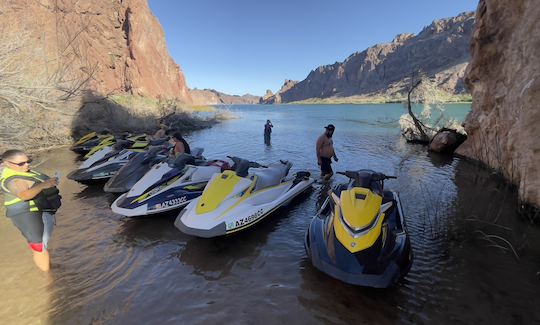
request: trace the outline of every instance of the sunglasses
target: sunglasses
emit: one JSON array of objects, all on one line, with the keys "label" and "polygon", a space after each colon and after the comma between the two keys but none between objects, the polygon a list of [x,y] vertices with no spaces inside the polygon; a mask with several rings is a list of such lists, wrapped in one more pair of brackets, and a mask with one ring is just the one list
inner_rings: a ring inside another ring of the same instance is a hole
[{"label": "sunglasses", "polygon": [[26,164],[30,164],[32,161],[32,159],[28,159],[27,161],[17,163],[9,161],[8,162],[12,164],[16,165],[20,167],[24,166]]}]

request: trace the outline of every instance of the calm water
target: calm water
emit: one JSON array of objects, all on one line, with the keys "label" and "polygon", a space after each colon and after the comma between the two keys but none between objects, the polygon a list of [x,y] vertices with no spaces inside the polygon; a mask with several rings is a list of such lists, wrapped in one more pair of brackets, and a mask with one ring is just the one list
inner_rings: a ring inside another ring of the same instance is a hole
[{"label": "calm water", "polygon": [[[387,186],[400,192],[415,256],[411,271],[401,284],[388,290],[374,290],[350,286],[328,277],[312,267],[304,252],[302,237],[327,187],[319,184],[289,208],[279,210],[265,221],[237,236],[206,240],[185,236],[172,225],[176,214],[132,220],[112,214],[109,207],[116,196],[103,193],[98,185],[87,187],[64,179],[60,187],[65,202],[57,217],[57,228],[51,243],[53,269],[50,274],[41,274],[35,268],[22,238],[6,218],[0,217],[0,293],[0,324],[104,324],[167,323],[184,324],[261,323],[399,324],[403,323],[446,324],[519,324],[540,322],[540,229],[515,215],[516,202],[514,193],[494,176],[464,161],[428,155],[423,147],[406,144],[400,137],[396,122],[404,109],[397,105],[248,106],[228,108],[240,117],[188,136],[191,146],[202,146],[208,158],[231,154],[267,163],[281,159],[293,161],[293,170],[306,169],[318,174],[313,144],[328,122],[336,125],[334,140],[340,161],[333,166],[337,170],[369,168],[398,176],[397,180],[387,182]],[[40,155],[42,171],[51,172],[58,170],[65,175],[77,166],[76,156],[65,148]],[[271,147],[263,144],[263,125],[267,119],[273,120],[274,128]],[[446,115],[462,119],[469,110],[469,105],[449,105]],[[345,181],[340,176],[331,182]]]}]

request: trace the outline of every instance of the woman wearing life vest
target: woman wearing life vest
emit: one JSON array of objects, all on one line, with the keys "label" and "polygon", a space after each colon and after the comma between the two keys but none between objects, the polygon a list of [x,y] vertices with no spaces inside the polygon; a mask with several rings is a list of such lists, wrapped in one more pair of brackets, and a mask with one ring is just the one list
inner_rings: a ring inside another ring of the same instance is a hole
[{"label": "woman wearing life vest", "polygon": [[7,150],[1,157],[3,168],[0,175],[0,186],[4,196],[4,203],[6,211],[6,215],[20,231],[27,240],[29,246],[33,252],[33,259],[36,265],[43,271],[48,271],[50,267],[50,260],[47,247],[54,225],[54,214],[60,206],[60,196],[56,187],[58,180],[30,169],[31,159],[21,150]]}]

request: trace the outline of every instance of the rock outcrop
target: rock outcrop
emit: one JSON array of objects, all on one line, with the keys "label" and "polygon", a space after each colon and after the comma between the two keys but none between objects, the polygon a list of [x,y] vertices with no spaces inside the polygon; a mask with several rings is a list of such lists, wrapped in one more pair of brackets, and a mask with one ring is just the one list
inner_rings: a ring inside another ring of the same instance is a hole
[{"label": "rock outcrop", "polygon": [[429,151],[440,153],[451,154],[466,140],[466,135],[459,133],[455,130],[444,128],[439,130],[431,140],[429,144]]},{"label": "rock outcrop", "polygon": [[192,99],[194,105],[231,105],[254,104],[259,104],[259,96],[249,94],[241,95],[231,95],[220,92],[213,89],[190,89],[190,95]]},{"label": "rock outcrop", "polygon": [[476,15],[476,25],[471,43],[471,60],[467,73],[466,81],[469,86],[473,96],[472,110],[465,121],[465,127],[469,138],[458,149],[458,153],[479,160],[501,172],[511,181],[518,185],[521,199],[540,207],[540,61],[540,7],[536,0],[480,0]]},{"label": "rock outcrop", "polygon": [[295,86],[298,82],[299,81],[289,80],[291,79],[286,79],[283,84],[279,91],[275,94],[274,95],[271,91],[267,91],[265,97],[261,97],[259,101],[260,103],[265,104],[278,104],[282,103],[281,94],[282,94],[288,91]]},{"label": "rock outcrop", "polygon": [[474,13],[463,13],[453,18],[437,20],[422,30],[418,35],[408,34],[397,35],[392,42],[385,44],[378,44],[363,51],[352,54],[345,61],[319,67],[308,74],[307,78],[280,94],[281,102],[299,101],[315,98],[348,97],[375,94],[394,95],[403,92],[407,84],[405,80],[410,77],[412,71],[419,69],[429,76],[434,77],[441,89],[451,93],[465,93],[466,89],[463,81],[464,74],[469,57],[468,45],[474,24]]},{"label": "rock outcrop", "polygon": [[0,19],[3,30],[10,29],[19,31],[20,35],[29,34],[29,38],[36,55],[23,64],[47,65],[48,70],[57,69],[69,79],[88,78],[86,85],[92,91],[101,95],[116,93],[127,93],[158,98],[175,98],[189,104],[191,100],[182,71],[169,55],[166,45],[163,31],[158,21],[151,12],[146,0],[103,0],[89,1],[67,0],[41,0],[29,1],[3,0],[0,4]]}]

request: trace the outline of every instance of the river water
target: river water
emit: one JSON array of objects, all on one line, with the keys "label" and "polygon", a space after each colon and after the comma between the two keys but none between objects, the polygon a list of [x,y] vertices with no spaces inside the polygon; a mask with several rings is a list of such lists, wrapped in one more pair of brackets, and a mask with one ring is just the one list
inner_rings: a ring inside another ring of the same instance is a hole
[{"label": "river water", "polygon": [[[415,259],[409,274],[394,288],[382,290],[354,287],[330,278],[312,267],[304,252],[303,239],[308,225],[329,185],[316,184],[313,190],[297,200],[291,207],[280,209],[269,218],[244,232],[228,238],[200,239],[184,235],[173,226],[175,214],[139,219],[129,219],[113,214],[109,208],[116,196],[102,192],[100,185],[84,186],[64,178],[59,186],[65,202],[57,215],[57,227],[51,243],[52,269],[48,275],[37,271],[22,237],[6,218],[0,217],[0,324],[127,324],[139,323],[210,324],[234,323],[303,324],[515,324],[540,323],[540,229],[515,213],[517,202],[514,191],[494,175],[463,160],[428,154],[422,146],[406,144],[400,137],[397,120],[403,112],[402,105],[233,106],[228,107],[238,118],[192,134],[187,137],[191,145],[204,147],[207,158],[235,155],[265,163],[284,158],[294,163],[293,170],[307,169],[318,176],[313,144],[327,123],[335,124],[334,142],[340,161],[333,166],[335,170],[369,168],[399,177],[386,185],[400,192]],[[51,173],[58,170],[64,176],[78,165],[76,155],[64,148],[44,153],[37,157],[41,164],[38,169]],[[446,114],[462,120],[469,109],[469,105],[447,105]],[[267,118],[274,123],[271,146],[263,143],[263,126]],[[330,184],[346,181],[340,176],[333,179]]]}]

